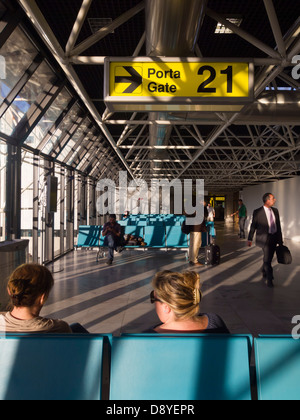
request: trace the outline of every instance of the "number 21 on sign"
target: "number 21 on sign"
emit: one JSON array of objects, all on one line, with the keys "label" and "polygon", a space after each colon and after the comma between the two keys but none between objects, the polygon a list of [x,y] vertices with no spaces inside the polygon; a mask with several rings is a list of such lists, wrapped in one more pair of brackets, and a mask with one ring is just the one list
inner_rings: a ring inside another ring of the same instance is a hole
[{"label": "number 21 on sign", "polygon": [[[198,75],[205,75],[205,76],[209,73],[210,73],[209,77],[202,82],[199,86],[197,92],[200,93],[216,93],[217,89],[217,88],[212,86],[208,87],[217,79],[217,72],[215,68],[211,66],[207,65],[206,65],[199,67]],[[226,69],[220,71],[220,74],[223,75],[227,76],[227,93],[232,93],[233,91],[233,66],[229,65]]]}]

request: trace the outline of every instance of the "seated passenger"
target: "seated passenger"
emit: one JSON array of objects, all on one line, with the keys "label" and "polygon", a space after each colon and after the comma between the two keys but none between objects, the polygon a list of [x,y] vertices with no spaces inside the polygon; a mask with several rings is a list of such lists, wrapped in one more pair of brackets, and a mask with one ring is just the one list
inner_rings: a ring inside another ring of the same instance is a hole
[{"label": "seated passenger", "polygon": [[10,276],[8,284],[8,292],[10,296],[12,309],[10,312],[0,314],[0,331],[10,333],[73,333],[71,328],[65,321],[44,318],[39,316],[42,308],[46,301],[54,284],[52,273],[46,267],[36,264],[24,264],[17,268]]},{"label": "seated passenger", "polygon": [[153,280],[153,285],[154,289],[150,294],[151,303],[155,303],[156,312],[162,323],[144,332],[146,333],[217,333],[230,334],[223,320],[218,315],[214,314],[199,313],[199,307],[202,297],[200,286],[200,275],[192,271],[181,273],[168,271],[164,271],[157,274]]},{"label": "seated passenger", "polygon": [[107,265],[111,265],[113,261],[114,257],[114,251],[122,252],[123,248],[123,238],[120,224],[117,223],[115,214],[111,214],[109,217],[109,222],[105,223],[103,227],[102,235],[105,237],[104,241],[104,245],[109,247],[109,252],[107,262],[106,260]]}]

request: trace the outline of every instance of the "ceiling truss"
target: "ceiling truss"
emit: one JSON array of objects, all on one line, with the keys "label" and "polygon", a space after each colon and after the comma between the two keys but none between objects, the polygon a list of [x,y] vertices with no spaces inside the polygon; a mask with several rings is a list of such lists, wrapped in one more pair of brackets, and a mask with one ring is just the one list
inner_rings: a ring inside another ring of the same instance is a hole
[{"label": "ceiling truss", "polygon": [[[66,45],[61,46],[35,0],[18,0],[21,5],[60,65],[71,83],[85,104],[111,146],[110,156],[99,156],[95,159],[91,176],[98,178],[108,176],[107,169],[113,161],[115,169],[120,161],[125,167],[132,178],[142,178],[148,181],[154,178],[198,178],[205,179],[205,187],[210,191],[221,191],[238,190],[246,186],[298,175],[300,171],[300,124],[279,119],[277,123],[259,123],[247,116],[242,124],[240,118],[247,114],[249,104],[240,112],[235,114],[215,113],[204,115],[172,114],[167,121],[149,121],[147,113],[135,112],[125,119],[106,110],[101,115],[94,105],[98,99],[89,97],[81,80],[74,69],[74,65],[103,65],[105,56],[84,56],[87,50],[125,23],[144,10],[146,2],[142,1],[106,26],[80,43],[76,43],[94,0],[83,0],[82,4]],[[289,30],[283,35],[272,0],[262,0],[265,6],[267,17],[273,33],[276,47],[272,47],[250,33],[231,23],[215,11],[207,8],[206,17],[223,24],[235,34],[259,50],[258,58],[254,57],[255,71],[255,99],[258,100],[265,91],[276,92],[282,85],[290,88],[291,94],[298,94],[300,89],[299,82],[293,79],[290,72],[293,57],[300,53],[300,18],[298,18]],[[167,146],[149,146],[149,128],[151,124],[172,125],[171,137]],[[151,154],[154,148],[165,152],[165,156],[154,160],[160,164],[157,168],[153,168]],[[145,41],[145,33],[139,41],[131,56],[138,57]],[[202,56],[199,45],[196,49],[197,55]],[[261,51],[266,55],[261,58]]]}]

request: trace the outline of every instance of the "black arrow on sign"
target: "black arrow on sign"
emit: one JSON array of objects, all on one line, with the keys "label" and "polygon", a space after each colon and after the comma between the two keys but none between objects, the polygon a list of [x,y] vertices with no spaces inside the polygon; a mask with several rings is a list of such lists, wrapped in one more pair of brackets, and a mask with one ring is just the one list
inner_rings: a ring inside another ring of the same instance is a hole
[{"label": "black arrow on sign", "polygon": [[126,83],[126,84],[130,83],[130,86],[122,93],[132,93],[142,84],[143,80],[142,76],[132,67],[128,66],[123,66],[123,68],[130,74],[127,76],[116,76],[115,79],[115,83]]}]

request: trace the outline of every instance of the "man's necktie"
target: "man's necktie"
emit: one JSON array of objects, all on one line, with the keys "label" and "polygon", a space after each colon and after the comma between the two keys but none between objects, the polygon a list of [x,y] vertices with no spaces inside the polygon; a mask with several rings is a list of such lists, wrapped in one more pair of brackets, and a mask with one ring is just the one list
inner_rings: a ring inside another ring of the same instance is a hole
[{"label": "man's necktie", "polygon": [[271,234],[275,234],[277,231],[276,225],[272,209],[270,207],[269,211],[270,209],[270,232]]}]

